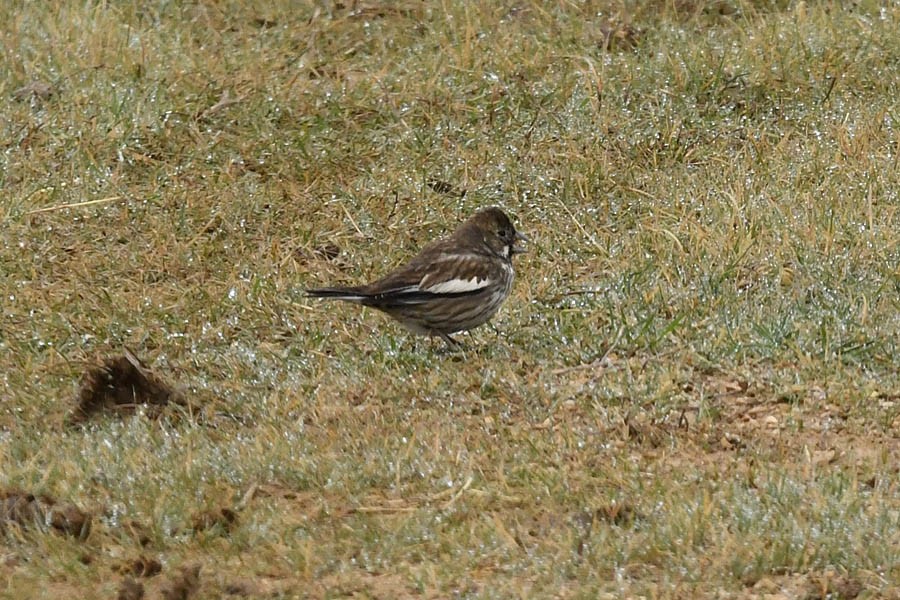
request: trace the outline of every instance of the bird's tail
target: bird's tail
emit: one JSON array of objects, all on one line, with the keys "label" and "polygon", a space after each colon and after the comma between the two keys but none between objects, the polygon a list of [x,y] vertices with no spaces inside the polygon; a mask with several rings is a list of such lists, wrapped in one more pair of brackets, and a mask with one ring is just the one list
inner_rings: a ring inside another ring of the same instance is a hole
[{"label": "bird's tail", "polygon": [[326,288],[310,289],[306,290],[307,297],[324,298],[338,299],[350,302],[361,303],[370,296],[361,292],[360,288],[346,287],[333,287],[331,288]]}]

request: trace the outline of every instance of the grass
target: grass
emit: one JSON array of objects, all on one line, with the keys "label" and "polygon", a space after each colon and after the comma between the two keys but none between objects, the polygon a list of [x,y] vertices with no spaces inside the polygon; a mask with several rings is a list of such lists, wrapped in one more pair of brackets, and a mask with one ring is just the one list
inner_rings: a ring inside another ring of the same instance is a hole
[{"label": "grass", "polygon": [[[112,597],[136,559],[159,559],[161,575],[140,579],[154,598],[182,566],[201,565],[198,597],[718,597],[900,597],[900,362],[900,180],[898,7],[891,3],[716,2],[460,3],[154,2],[8,3],[1,9],[0,154],[0,486],[47,494],[92,513],[94,526],[85,540],[13,526],[0,539],[0,588],[7,597]],[[484,205],[503,205],[535,242],[518,263],[515,290],[491,326],[473,331],[462,354],[413,338],[379,314],[304,299],[305,286],[361,282],[383,273]],[[127,346],[183,389],[197,410],[173,410],[163,418],[103,416],[82,429],[64,428],[82,372]],[[236,523],[194,528],[196,514],[235,509]]]}]

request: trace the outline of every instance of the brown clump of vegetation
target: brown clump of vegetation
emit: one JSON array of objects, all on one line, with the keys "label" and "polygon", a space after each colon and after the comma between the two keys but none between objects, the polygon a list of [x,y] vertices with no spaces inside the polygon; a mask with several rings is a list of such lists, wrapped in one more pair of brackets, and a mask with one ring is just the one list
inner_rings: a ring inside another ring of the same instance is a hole
[{"label": "brown clump of vegetation", "polygon": [[141,600],[145,596],[143,584],[129,577],[125,577],[121,582],[117,594],[117,600]]},{"label": "brown clump of vegetation", "polygon": [[0,490],[0,532],[4,532],[12,525],[22,528],[36,527],[50,529],[60,533],[84,539],[89,534],[91,526],[91,516],[70,504],[60,504],[52,497],[45,495],[37,495],[19,490]]},{"label": "brown clump of vegetation", "polygon": [[183,566],[178,574],[174,575],[171,579],[162,585],[160,589],[160,594],[163,600],[187,600],[195,594],[199,588],[200,581],[199,577],[200,565],[193,565],[191,566]]},{"label": "brown clump of vegetation", "polygon": [[156,558],[144,555],[141,555],[134,559],[126,561],[116,567],[114,570],[120,573],[140,578],[146,578],[153,577],[162,572],[162,563]]},{"label": "brown clump of vegetation", "polygon": [[100,364],[87,370],[82,379],[79,389],[77,405],[67,419],[68,425],[74,425],[84,422],[98,413],[110,411],[120,413],[131,413],[140,405],[147,405],[156,409],[149,412],[153,416],[158,416],[160,408],[172,403],[183,404],[184,400],[182,394],[161,378],[149,370],[129,349],[125,348],[123,355],[105,360]]},{"label": "brown clump of vegetation", "polygon": [[192,520],[192,529],[196,532],[204,531],[219,526],[225,531],[229,531],[236,525],[238,518],[237,512],[227,507],[220,507],[222,508],[204,510],[196,514]]}]

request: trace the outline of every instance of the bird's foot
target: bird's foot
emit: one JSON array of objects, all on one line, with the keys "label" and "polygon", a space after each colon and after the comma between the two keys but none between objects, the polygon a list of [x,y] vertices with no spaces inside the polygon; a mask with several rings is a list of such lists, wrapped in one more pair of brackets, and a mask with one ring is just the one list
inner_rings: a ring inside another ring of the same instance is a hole
[{"label": "bird's foot", "polygon": [[431,335],[441,337],[447,345],[443,348],[443,352],[452,353],[466,350],[466,345],[459,341],[454,339],[448,334],[436,331]]}]

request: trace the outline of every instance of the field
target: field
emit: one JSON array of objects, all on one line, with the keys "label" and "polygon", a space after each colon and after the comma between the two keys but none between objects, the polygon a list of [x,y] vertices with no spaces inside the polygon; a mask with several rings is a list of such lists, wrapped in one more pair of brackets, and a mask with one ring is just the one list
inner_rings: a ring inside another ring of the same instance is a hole
[{"label": "field", "polygon": [[[0,379],[0,597],[9,598],[735,598],[896,598],[900,592],[900,3],[758,0],[378,2],[98,1],[48,3],[13,0],[0,6]],[[514,291],[492,324],[459,336],[465,348],[448,352],[440,340],[413,337],[380,312],[305,298],[305,287],[362,283],[386,272],[484,206],[502,206],[533,241],[517,260]]]}]

